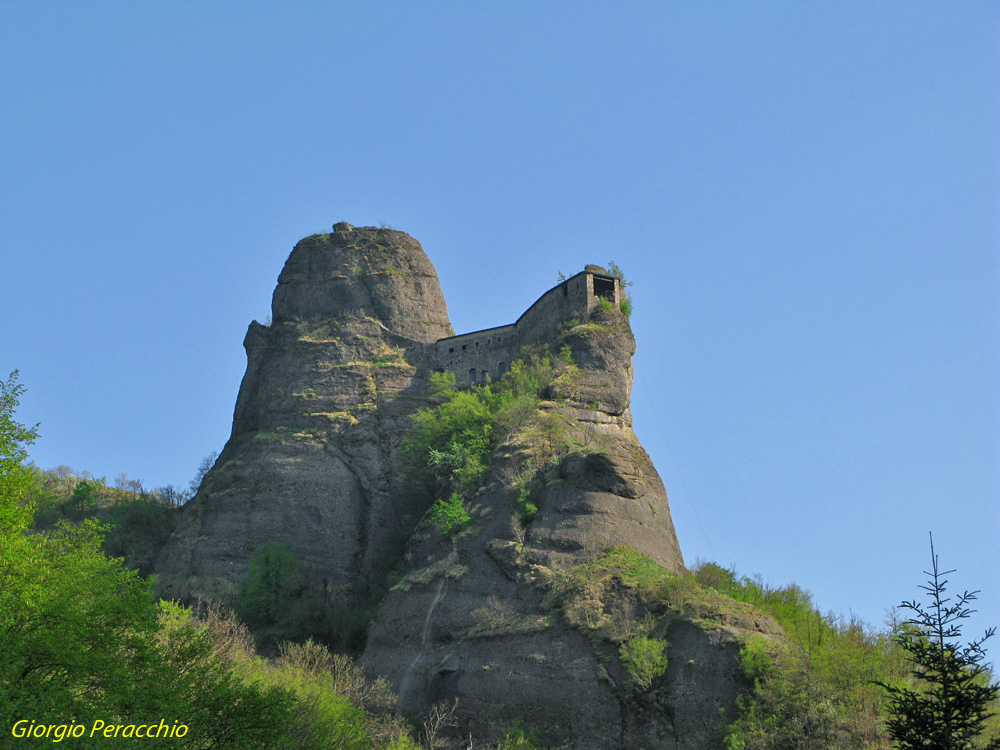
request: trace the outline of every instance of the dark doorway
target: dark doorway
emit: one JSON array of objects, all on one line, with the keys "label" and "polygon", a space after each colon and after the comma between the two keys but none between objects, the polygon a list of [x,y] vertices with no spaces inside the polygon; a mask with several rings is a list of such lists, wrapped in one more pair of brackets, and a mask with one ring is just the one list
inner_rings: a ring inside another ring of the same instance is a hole
[{"label": "dark doorway", "polygon": [[595,296],[604,298],[612,302],[615,302],[615,283],[614,279],[602,277],[594,276],[593,280]]}]

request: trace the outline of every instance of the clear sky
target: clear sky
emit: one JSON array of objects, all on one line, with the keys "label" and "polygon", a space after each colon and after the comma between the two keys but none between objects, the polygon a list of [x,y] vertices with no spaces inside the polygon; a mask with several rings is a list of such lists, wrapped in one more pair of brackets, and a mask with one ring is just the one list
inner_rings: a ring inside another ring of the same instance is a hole
[{"label": "clear sky", "polygon": [[613,259],[635,283],[635,428],[665,481],[685,559],[713,559],[776,584],[794,581],[813,592],[818,607],[880,623],[888,606],[919,595],[931,531],[956,588],[982,588],[975,631],[1000,622],[1000,10],[996,3],[384,2],[129,2],[0,2],[0,377],[17,368],[26,387],[19,418],[42,426],[32,457],[43,468],[64,464],[112,479],[122,471],[150,486],[188,483],[202,458],[226,441],[245,360],[241,342],[251,319],[265,320],[277,275],[296,240],[343,220],[362,226],[385,222],[420,239],[436,268],[458,333],[510,322],[563,274]]}]

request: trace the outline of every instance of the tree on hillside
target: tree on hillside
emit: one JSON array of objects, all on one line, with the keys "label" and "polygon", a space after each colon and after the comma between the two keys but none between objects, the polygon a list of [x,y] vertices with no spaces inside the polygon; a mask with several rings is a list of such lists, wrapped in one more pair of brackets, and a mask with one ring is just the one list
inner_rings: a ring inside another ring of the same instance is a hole
[{"label": "tree on hillside", "polygon": [[88,481],[84,480],[77,483],[72,494],[72,500],[74,505],[81,514],[90,510],[96,505],[97,499],[97,493],[95,485]]},{"label": "tree on hillside", "polygon": [[955,570],[940,572],[931,537],[932,566],[927,584],[920,587],[927,592],[929,603],[927,607],[915,600],[903,602],[900,607],[913,613],[893,639],[907,654],[912,665],[911,674],[918,689],[880,684],[888,693],[889,719],[886,726],[901,750],[963,750],[977,748],[1000,750],[1000,739],[978,742],[1000,695],[1000,687],[990,682],[990,670],[983,662],[985,655],[982,644],[995,633],[995,628],[988,629],[983,637],[966,645],[961,645],[961,621],[974,612],[968,605],[976,599],[977,591],[963,593],[953,600],[945,595],[948,582],[944,577]]},{"label": "tree on hillside", "polygon": [[[163,718],[169,727],[176,720],[190,726],[190,737],[158,740],[164,747],[245,750],[293,746],[284,740],[292,716],[293,698],[287,689],[240,678],[239,672],[218,658],[212,636],[206,629],[187,625],[191,612],[174,605],[155,606],[151,594],[151,583],[125,567],[121,560],[107,558],[100,549],[105,527],[90,518],[77,525],[60,522],[54,530],[29,532],[34,508],[28,493],[37,476],[26,463],[26,448],[36,437],[36,430],[17,423],[13,417],[23,387],[16,383],[17,371],[0,384],[0,724],[6,734],[20,719],[61,725],[71,717],[80,725],[98,719],[112,723]],[[89,738],[44,739],[68,748],[93,747]],[[42,746],[27,739],[22,747]]]},{"label": "tree on hillside", "polygon": [[16,528],[23,528],[30,520],[32,513],[24,501],[26,494],[34,479],[34,471],[25,465],[27,457],[26,446],[32,444],[37,437],[37,426],[30,428],[15,421],[13,415],[25,387],[17,383],[18,371],[14,370],[6,381],[0,381],[0,532]]},{"label": "tree on hillside", "polygon": [[195,476],[189,484],[191,496],[195,495],[199,490],[207,473],[212,469],[219,455],[217,451],[213,451],[202,459]]}]

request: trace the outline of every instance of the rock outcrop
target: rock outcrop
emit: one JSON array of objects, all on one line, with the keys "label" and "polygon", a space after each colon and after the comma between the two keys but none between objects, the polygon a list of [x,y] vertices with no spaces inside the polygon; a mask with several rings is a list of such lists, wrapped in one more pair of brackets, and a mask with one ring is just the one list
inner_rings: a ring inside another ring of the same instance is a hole
[{"label": "rock outcrop", "polygon": [[342,223],[333,234],[309,236],[298,243],[286,263],[273,296],[271,325],[251,324],[244,341],[249,361],[237,400],[231,437],[193,500],[187,506],[179,528],[159,560],[159,587],[162,595],[189,601],[199,598],[232,602],[254,551],[266,543],[281,542],[324,578],[331,595],[350,597],[369,585],[374,571],[383,571],[388,540],[410,531],[393,507],[400,483],[397,470],[399,442],[426,389],[426,375],[406,360],[405,351],[453,333],[435,270],[416,240],[399,231],[369,228],[355,229]]},{"label": "rock outcrop", "polygon": [[[711,748],[720,746],[720,711],[732,712],[740,689],[738,627],[706,628],[682,617],[666,618],[656,636],[669,642],[669,669],[646,691],[637,693],[615,650],[560,610],[555,593],[571,573],[613,547],[632,548],[672,573],[685,573],[664,486],[633,431],[629,409],[635,344],[627,319],[617,308],[621,287],[606,271],[593,265],[546,293],[514,324],[455,338],[434,268],[416,241],[402,232],[337,224],[331,234],[308,237],[297,244],[279,277],[269,326],[252,323],[245,338],[248,364],[237,401],[232,436],[185,513],[158,566],[160,595],[191,601],[199,597],[232,603],[255,549],[280,541],[321,577],[328,596],[347,602],[379,597],[360,663],[373,675],[385,675],[399,694],[399,711],[420,713],[436,702],[459,698],[460,733],[488,741],[519,720],[537,729],[546,742],[587,750]],[[467,505],[473,522],[456,537],[440,534],[402,507],[401,443],[415,411],[426,404],[433,371],[452,370],[460,386],[502,374],[521,351],[569,351],[575,374],[552,384],[539,404],[535,424],[558,424],[565,450],[551,452],[533,495],[537,513],[518,515],[518,478],[536,455],[545,430],[520,430],[499,445],[490,458],[487,480]],[[624,594],[597,604],[596,618],[641,616],[646,604]]]}]

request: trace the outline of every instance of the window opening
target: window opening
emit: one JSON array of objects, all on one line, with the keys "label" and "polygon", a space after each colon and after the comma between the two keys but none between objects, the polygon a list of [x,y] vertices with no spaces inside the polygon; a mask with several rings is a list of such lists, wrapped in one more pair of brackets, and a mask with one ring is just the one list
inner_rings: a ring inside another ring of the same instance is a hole
[{"label": "window opening", "polygon": [[599,277],[595,276],[593,280],[595,296],[604,298],[614,303],[615,295],[615,283],[613,279]]},{"label": "window opening", "polygon": [[477,369],[473,368],[469,370],[470,383],[475,383],[477,382],[476,375],[476,370]]}]

